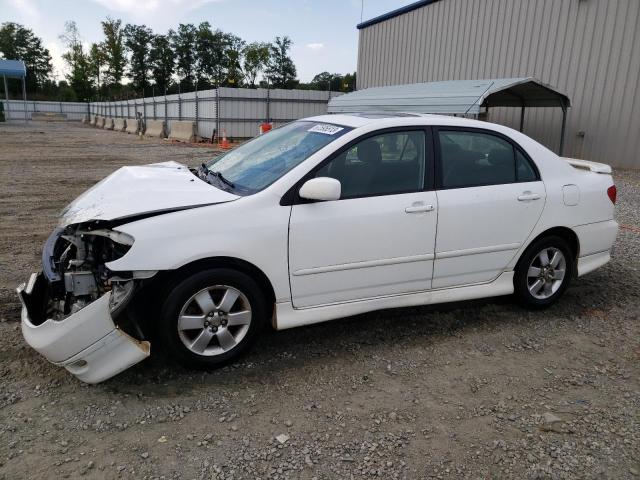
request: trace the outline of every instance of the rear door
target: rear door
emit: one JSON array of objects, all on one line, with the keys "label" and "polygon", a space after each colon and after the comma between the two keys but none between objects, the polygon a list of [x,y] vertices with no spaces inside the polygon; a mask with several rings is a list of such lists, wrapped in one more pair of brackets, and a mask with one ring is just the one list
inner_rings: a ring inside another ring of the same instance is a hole
[{"label": "rear door", "polygon": [[522,149],[505,136],[488,130],[463,128],[441,127],[436,130],[434,136],[436,147],[436,175],[439,212],[434,265],[433,288],[440,288],[493,281],[504,270],[533,229],[541,215],[545,202],[546,192],[535,165]]},{"label": "rear door", "polygon": [[405,129],[372,134],[355,142],[328,160],[308,177],[331,177],[341,181],[342,195],[338,201],[316,202],[296,201],[291,210],[289,241],[289,264],[293,307],[301,308],[425,290],[431,287],[437,215],[437,201],[433,186],[433,150],[428,131],[423,129]]}]

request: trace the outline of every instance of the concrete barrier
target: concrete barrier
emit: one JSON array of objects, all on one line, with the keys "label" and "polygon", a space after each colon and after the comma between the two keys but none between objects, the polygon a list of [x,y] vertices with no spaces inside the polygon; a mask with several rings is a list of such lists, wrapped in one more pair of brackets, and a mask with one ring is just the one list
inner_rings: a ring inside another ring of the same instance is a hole
[{"label": "concrete barrier", "polygon": [[162,120],[147,120],[146,123],[145,133],[144,131],[145,136],[162,138],[166,138],[166,123]]},{"label": "concrete barrier", "polygon": [[31,115],[31,121],[45,121],[49,122],[54,121],[67,121],[67,115],[62,113],[48,112],[33,112]]},{"label": "concrete barrier", "polygon": [[123,118],[116,118],[114,121],[114,131],[122,132],[125,131],[126,127],[126,120]]},{"label": "concrete barrier", "polygon": [[176,140],[184,142],[196,142],[196,126],[195,122],[187,121],[173,121],[171,124],[171,130],[168,138],[172,140]]},{"label": "concrete barrier", "polygon": [[90,116],[88,115],[84,115],[81,121],[84,124],[89,124],[90,122]]},{"label": "concrete barrier", "polygon": [[114,128],[114,122],[113,118],[107,118],[106,117],[104,126],[103,128],[107,130],[113,130]]},{"label": "concrete barrier", "polygon": [[96,122],[95,126],[98,128],[104,128],[105,122],[105,118],[101,116],[97,116],[96,118]]},{"label": "concrete barrier", "polygon": [[139,122],[137,119],[133,118],[127,118],[126,121],[126,130],[124,130],[128,133],[134,134],[138,134],[139,132]]},{"label": "concrete barrier", "polygon": [[90,125],[92,126],[96,126],[97,122],[97,118],[99,118],[96,116],[92,116],[91,118]]}]

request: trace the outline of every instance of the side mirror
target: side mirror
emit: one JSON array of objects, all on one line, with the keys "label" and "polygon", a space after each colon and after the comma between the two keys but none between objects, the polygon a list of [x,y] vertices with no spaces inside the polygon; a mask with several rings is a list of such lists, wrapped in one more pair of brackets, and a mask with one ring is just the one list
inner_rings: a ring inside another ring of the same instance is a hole
[{"label": "side mirror", "polygon": [[339,181],[335,179],[327,177],[318,177],[306,181],[299,190],[300,197],[308,200],[327,201],[338,200],[341,195],[341,185]]}]

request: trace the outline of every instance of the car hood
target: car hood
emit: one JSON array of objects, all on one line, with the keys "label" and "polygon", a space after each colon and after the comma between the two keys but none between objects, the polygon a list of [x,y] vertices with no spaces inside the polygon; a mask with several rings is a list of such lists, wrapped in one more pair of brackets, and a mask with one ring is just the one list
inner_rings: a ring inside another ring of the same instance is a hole
[{"label": "car hood", "polygon": [[94,220],[105,220],[109,221],[148,214],[166,212],[235,200],[238,196],[217,188],[201,180],[191,172],[187,166],[171,161],[147,165],[122,167],[83,193],[61,212],[60,226],[64,226]]}]

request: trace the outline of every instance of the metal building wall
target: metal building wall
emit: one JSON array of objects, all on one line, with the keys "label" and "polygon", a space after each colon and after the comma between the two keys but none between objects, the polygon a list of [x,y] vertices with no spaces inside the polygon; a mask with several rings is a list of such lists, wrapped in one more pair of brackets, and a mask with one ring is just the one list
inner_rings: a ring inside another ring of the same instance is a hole
[{"label": "metal building wall", "polygon": [[[609,163],[616,166],[640,168],[640,0],[442,0],[359,30],[358,88],[440,80],[535,76],[571,97],[572,106],[569,110],[564,155]],[[553,150],[558,151],[561,109],[529,109],[525,119],[525,132]],[[515,127],[519,124],[519,109],[490,109],[489,120]]]},{"label": "metal building wall", "polygon": [[[35,112],[58,113],[62,113],[66,115],[68,120],[81,120],[88,112],[88,107],[87,103],[77,102],[34,101],[28,100],[26,101],[27,120],[31,120],[31,114]],[[24,120],[25,116],[25,102],[22,100],[6,100],[2,99],[0,102],[4,104],[5,117],[9,120]]]}]

